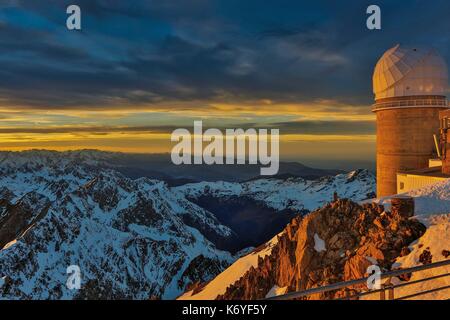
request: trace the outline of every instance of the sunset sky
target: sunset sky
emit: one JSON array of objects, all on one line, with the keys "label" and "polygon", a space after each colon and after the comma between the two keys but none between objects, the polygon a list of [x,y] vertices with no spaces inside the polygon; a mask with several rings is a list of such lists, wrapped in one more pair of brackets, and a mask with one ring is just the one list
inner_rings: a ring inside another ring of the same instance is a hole
[{"label": "sunset sky", "polygon": [[[172,1],[42,1],[0,0],[0,150],[17,150],[40,148],[60,150],[88,148],[134,152],[167,152],[171,150],[170,133],[177,128],[192,128],[194,120],[204,120],[204,126],[222,128],[279,128],[281,135],[281,157],[319,166],[342,166],[349,161],[367,163],[374,162],[375,146],[375,125],[370,106],[373,99],[371,81],[373,67],[383,52],[397,43],[434,46],[449,61],[450,1],[410,1],[407,6],[401,1],[233,1],[194,0]],[[68,31],[65,26],[66,6],[77,3],[82,9],[82,31]],[[370,31],[366,28],[366,7],[377,3],[382,9],[382,30]]]}]

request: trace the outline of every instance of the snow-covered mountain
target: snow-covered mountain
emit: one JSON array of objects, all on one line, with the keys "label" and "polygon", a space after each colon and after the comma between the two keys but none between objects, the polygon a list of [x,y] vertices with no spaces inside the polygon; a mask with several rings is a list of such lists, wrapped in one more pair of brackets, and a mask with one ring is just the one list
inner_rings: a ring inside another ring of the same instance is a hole
[{"label": "snow-covered mountain", "polygon": [[[18,157],[25,161],[35,158],[35,161],[46,161],[52,159],[64,158],[67,161],[88,163],[94,165],[100,164],[103,169],[113,169],[132,179],[144,177],[165,181],[171,186],[179,185],[191,182],[212,181],[220,181],[239,182],[246,181],[260,176],[260,167],[257,165],[243,165],[239,164],[222,166],[198,165],[177,165],[173,164],[169,153],[159,154],[139,154],[115,152],[110,152],[86,149],[88,150],[80,150],[60,152],[44,150],[33,150],[21,152],[20,155],[16,152],[0,152],[0,159],[11,157],[14,158]],[[296,162],[285,162],[281,161],[279,165],[278,177],[282,178],[291,177],[301,177],[312,180],[327,176],[333,176],[344,171],[340,170],[321,169],[309,167]]]},{"label": "snow-covered mountain", "polygon": [[[4,242],[4,235],[14,236],[0,253],[0,278],[7,278],[3,298],[51,298],[55,299],[78,298],[135,298],[144,299],[154,296],[170,298],[180,292],[186,284],[201,279],[191,278],[186,272],[195,258],[204,257],[200,263],[217,264],[220,270],[234,259],[230,253],[219,250],[203,236],[202,232],[225,238],[232,234],[231,230],[218,222],[212,214],[171,192],[163,182],[146,179],[130,180],[113,171],[96,171],[70,162],[56,164],[52,168],[37,162],[22,164],[14,171],[9,163],[1,168],[1,187],[3,198],[0,222],[0,233]],[[79,265],[82,275],[84,289],[79,291],[66,289],[65,283],[67,279],[66,268],[71,265]],[[200,276],[205,280],[214,275],[205,273]],[[195,228],[185,223],[186,216]]]},{"label": "snow-covered mountain", "polygon": [[224,182],[204,182],[191,184],[187,184],[174,188],[175,191],[181,192],[191,199],[197,199],[208,196],[216,198],[248,197],[254,201],[261,201],[271,208],[278,210],[291,209],[297,212],[302,211],[310,211],[321,207],[325,201],[331,200],[334,192],[337,192],[338,196],[342,198],[350,198],[356,201],[373,198],[375,195],[374,191],[376,187],[375,176],[368,171],[359,169],[348,173],[325,177],[315,180],[308,180],[301,178],[292,178],[284,179],[268,178],[258,179],[247,182],[240,183]]},{"label": "snow-covered mountain", "polygon": [[212,213],[223,223],[231,228],[237,235],[236,241],[229,240],[224,248],[233,252],[249,246],[258,246],[268,240],[285,227],[287,223],[299,214],[305,214],[321,206],[325,203],[332,200],[335,191],[339,197],[352,199],[357,201],[375,197],[375,176],[367,170],[357,170],[346,174],[340,174],[315,180],[307,180],[300,178],[291,178],[285,179],[269,178],[259,179],[241,183],[223,182],[205,182],[183,185],[172,189],[177,192],[183,194],[186,198]]},{"label": "snow-covered mountain", "polygon": [[[365,170],[309,182],[301,178],[281,179],[262,179],[241,183],[201,183],[171,188],[165,182],[147,178],[131,179],[112,169],[107,160],[115,154],[92,151],[70,152],[32,151],[27,152],[0,152],[0,249],[0,297],[8,299],[31,298],[69,299],[76,298],[130,298],[145,299],[153,297],[174,298],[190,283],[206,282],[222,271],[243,252],[233,255],[229,251],[233,242],[233,252],[246,246],[245,239],[241,238],[242,231],[258,219],[262,224],[268,215],[284,226],[294,214],[306,211],[330,200],[335,190],[341,195],[361,200],[374,191],[374,176]],[[71,265],[79,265],[82,279],[82,290],[68,290],[66,268]],[[224,205],[232,219],[226,219],[226,212],[216,210],[213,200]],[[269,228],[258,236],[273,236]]]}]

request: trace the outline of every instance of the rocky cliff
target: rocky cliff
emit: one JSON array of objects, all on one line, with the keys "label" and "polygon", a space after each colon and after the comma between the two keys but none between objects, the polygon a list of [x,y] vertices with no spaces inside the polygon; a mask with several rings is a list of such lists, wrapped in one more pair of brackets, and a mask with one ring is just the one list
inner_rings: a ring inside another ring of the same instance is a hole
[{"label": "rocky cliff", "polygon": [[[383,269],[390,269],[395,259],[407,251],[407,246],[414,240],[420,237],[426,230],[425,226],[414,219],[409,218],[413,215],[413,208],[407,205],[393,205],[390,213],[385,211],[383,206],[374,203],[361,205],[349,200],[341,199],[328,204],[304,217],[295,217],[278,237],[277,243],[268,256],[258,258],[257,266],[251,268],[237,281],[226,289],[225,293],[216,298],[221,299],[258,299],[266,297],[268,293],[278,289],[283,292],[288,292],[322,286],[332,283],[364,277],[369,265],[376,264]],[[319,299],[342,296],[344,291],[328,293],[309,297],[311,299]]]}]

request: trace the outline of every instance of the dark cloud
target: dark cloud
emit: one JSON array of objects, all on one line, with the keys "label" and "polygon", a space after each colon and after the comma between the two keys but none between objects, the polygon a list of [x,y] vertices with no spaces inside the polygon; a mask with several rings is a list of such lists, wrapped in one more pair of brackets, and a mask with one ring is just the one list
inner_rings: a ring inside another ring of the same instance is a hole
[{"label": "dark cloud", "polygon": [[171,132],[177,128],[174,126],[117,126],[116,127],[110,126],[75,126],[47,127],[41,126],[39,127],[20,127],[4,128],[0,128],[0,134],[10,133],[39,134],[46,134],[75,133],[73,134],[81,133],[102,134],[122,132],[123,133],[127,132],[146,133],[167,133]]},{"label": "dark cloud", "polygon": [[[298,121],[294,122],[289,122],[267,123],[263,125],[256,123],[240,123],[229,126],[225,126],[218,128],[224,132],[229,127],[246,129],[251,128],[260,129],[279,129],[281,134],[306,134],[325,135],[329,134],[346,135],[371,135],[375,133],[375,123],[372,121]],[[47,134],[62,133],[88,133],[92,134],[123,133],[131,132],[138,133],[171,133],[180,126],[174,126],[166,125],[162,126],[158,125],[152,125],[150,126],[70,126],[54,127],[26,127],[0,128],[0,134],[9,133]],[[207,130],[209,126],[205,122],[203,130]],[[186,127],[189,131],[193,128]]]},{"label": "dark cloud", "polygon": [[298,122],[289,122],[275,123],[271,125],[272,127],[279,128],[283,134],[299,134],[330,135],[334,134],[341,135],[371,135],[375,134],[375,121],[300,121]]},{"label": "dark cloud", "polygon": [[371,104],[371,74],[374,64],[383,51],[398,42],[434,45],[448,60],[450,56],[448,32],[450,25],[448,17],[450,3],[446,0],[430,2],[415,1],[406,6],[403,2],[381,1],[383,27],[382,31],[368,31],[365,27],[365,9],[371,2],[356,0],[347,2],[303,1],[132,1],[81,0],[76,2],[82,7],[83,32],[70,32],[65,29],[65,7],[73,1],[6,1],[0,8],[0,98],[13,106],[41,108],[117,108],[129,106],[149,105],[174,101],[223,101],[236,103],[258,99],[268,99],[281,102],[301,103],[327,99],[353,104]]}]

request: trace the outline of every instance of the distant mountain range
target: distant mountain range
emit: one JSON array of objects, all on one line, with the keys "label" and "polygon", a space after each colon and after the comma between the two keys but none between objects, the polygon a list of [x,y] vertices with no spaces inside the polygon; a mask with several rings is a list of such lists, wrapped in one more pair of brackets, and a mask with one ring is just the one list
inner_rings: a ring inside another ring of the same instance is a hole
[{"label": "distant mountain range", "polygon": [[[134,179],[144,177],[166,181],[170,186],[179,185],[191,182],[212,181],[217,181],[240,182],[249,180],[259,178],[260,174],[260,165],[175,165],[171,163],[170,154],[135,154],[92,150],[70,151],[59,153],[55,151],[37,150],[25,151],[21,153],[21,157],[31,158],[34,154],[46,157],[52,156],[65,158],[75,162],[93,163],[97,164],[103,168],[109,168],[118,171],[127,177]],[[312,180],[326,176],[334,175],[345,172],[341,170],[311,168],[296,162],[280,162],[280,168],[277,176],[281,178],[296,177]],[[13,155],[18,153],[0,152],[0,158],[8,158],[9,153]]]},{"label": "distant mountain range", "polygon": [[[0,249],[0,298],[15,299],[130,298],[141,299],[154,298],[173,298],[183,292],[188,284],[208,281],[249,250],[248,246],[255,246],[268,240],[298,214],[304,214],[331,200],[335,190],[340,196],[360,200],[373,196],[375,188],[375,178],[369,171],[361,170],[330,176],[322,176],[326,172],[297,165],[292,167],[316,176],[316,180],[294,177],[252,179],[246,182],[200,182],[174,186],[164,181],[148,178],[153,174],[161,173],[173,180],[226,176],[225,172],[234,168],[206,171],[198,178],[193,171],[177,176],[178,172],[169,165],[158,165],[157,160],[145,162],[153,156],[103,152],[88,150],[72,152],[34,151],[22,152],[0,152]],[[82,290],[68,290],[66,268],[70,265],[79,265],[82,275]],[[244,178],[238,179],[238,172],[228,173],[229,180],[248,180],[254,175],[247,172]]]}]

